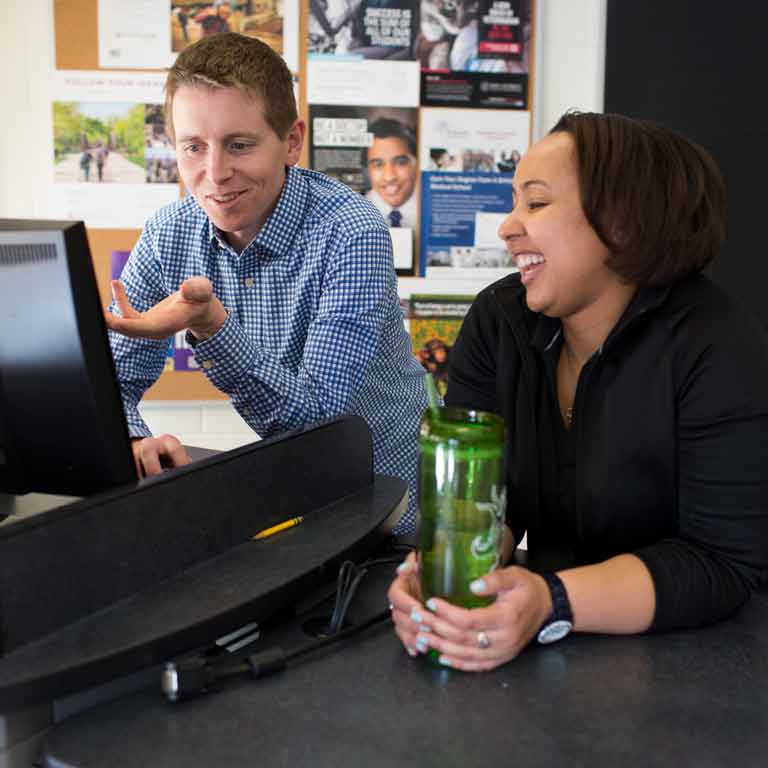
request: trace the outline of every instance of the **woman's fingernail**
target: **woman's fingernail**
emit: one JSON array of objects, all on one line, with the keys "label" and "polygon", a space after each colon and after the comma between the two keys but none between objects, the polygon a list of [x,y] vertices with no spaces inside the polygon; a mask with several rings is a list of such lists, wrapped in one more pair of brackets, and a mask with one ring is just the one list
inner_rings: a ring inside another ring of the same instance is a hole
[{"label": "woman's fingernail", "polygon": [[434,598],[429,598],[426,602],[426,607],[432,612],[436,612],[437,608],[437,606],[436,602]]},{"label": "woman's fingernail", "polygon": [[470,583],[469,588],[474,593],[480,593],[485,592],[487,588],[486,583],[483,579],[476,579]]},{"label": "woman's fingernail", "polygon": [[431,632],[431,628],[426,625],[422,625],[419,627],[419,631],[423,633],[427,633]]},{"label": "woman's fingernail", "polygon": [[411,566],[409,562],[405,561],[399,565],[396,569],[397,573],[401,574],[406,572],[410,570]]},{"label": "woman's fingernail", "polygon": [[410,647],[406,647],[406,650],[408,654],[412,657],[416,657],[418,655],[416,651],[416,650]]},{"label": "woman's fingernail", "polygon": [[414,623],[421,624],[423,620],[422,616],[418,610],[415,607],[411,609],[410,618]]},{"label": "woman's fingernail", "polygon": [[443,666],[450,667],[452,667],[452,664],[450,660],[446,656],[442,655],[440,655],[438,659],[439,664]]},{"label": "woman's fingernail", "polygon": [[418,636],[416,644],[416,649],[421,653],[425,653],[428,649],[429,645],[426,639],[427,638],[419,637]]}]

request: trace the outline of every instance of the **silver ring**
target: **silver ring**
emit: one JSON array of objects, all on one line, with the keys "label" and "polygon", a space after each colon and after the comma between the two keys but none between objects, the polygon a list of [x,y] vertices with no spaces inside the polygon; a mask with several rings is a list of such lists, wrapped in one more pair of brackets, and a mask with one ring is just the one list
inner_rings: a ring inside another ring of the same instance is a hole
[{"label": "silver ring", "polygon": [[477,644],[480,649],[484,650],[490,647],[491,643],[487,635],[484,631],[479,631],[477,634]]}]

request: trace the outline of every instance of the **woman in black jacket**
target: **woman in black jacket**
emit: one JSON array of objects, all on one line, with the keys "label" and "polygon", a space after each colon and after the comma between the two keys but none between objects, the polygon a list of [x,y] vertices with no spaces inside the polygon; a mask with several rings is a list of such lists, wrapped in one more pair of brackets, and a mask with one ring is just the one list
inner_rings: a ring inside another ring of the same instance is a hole
[{"label": "woman in black jacket", "polygon": [[405,562],[389,592],[397,634],[412,655],[436,648],[443,664],[466,670],[490,669],[513,658],[536,636],[541,643],[561,639],[570,631],[633,633],[697,626],[723,619],[743,604],[768,571],[768,341],[757,320],[700,272],[720,250],[725,231],[725,188],[711,155],[681,136],[652,124],[613,115],[569,113],[523,157],[514,178],[514,207],[498,231],[520,270],[483,291],[476,299],[453,350],[446,404],[502,413],[508,428],[507,558],[526,532],[530,568],[503,567],[472,584],[475,593],[497,598],[490,607],[466,610],[436,599],[420,604],[415,558]]}]

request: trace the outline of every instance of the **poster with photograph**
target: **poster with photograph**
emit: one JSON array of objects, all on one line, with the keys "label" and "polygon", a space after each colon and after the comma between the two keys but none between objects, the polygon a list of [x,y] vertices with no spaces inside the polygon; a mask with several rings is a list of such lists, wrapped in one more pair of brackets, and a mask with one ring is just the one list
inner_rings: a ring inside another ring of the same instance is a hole
[{"label": "poster with photograph", "polygon": [[83,219],[89,227],[139,228],[155,210],[179,197],[179,178],[174,151],[166,131],[161,103],[163,76],[151,74],[58,71],[54,75],[52,163],[52,179],[49,215],[62,218]]},{"label": "poster with photograph", "polygon": [[451,351],[464,319],[474,299],[474,295],[448,295],[414,294],[410,296],[408,317],[413,353],[427,371],[431,373],[440,394],[444,396],[447,388]]},{"label": "poster with photograph", "polygon": [[298,22],[299,0],[215,0],[208,2],[197,0],[170,0],[170,44],[174,56],[201,38],[224,32],[235,32],[261,40],[282,56],[293,72],[298,71]]},{"label": "poster with photograph", "polygon": [[310,109],[310,166],[339,180],[370,200],[391,228],[396,270],[412,271],[414,236],[419,224],[417,137],[417,109],[312,105]]},{"label": "poster with photograph", "polygon": [[512,207],[512,175],[492,173],[449,173],[437,172],[422,172],[422,212],[420,247],[420,274],[428,277],[439,276],[462,278],[473,273],[491,278],[500,278],[515,267],[501,240],[492,236],[498,224]]},{"label": "poster with photograph", "polygon": [[162,105],[103,102],[72,102],[54,101],[53,106],[54,148],[54,183],[111,184],[178,183],[179,179],[175,151],[165,130],[165,122]]},{"label": "poster with photograph", "polygon": [[310,10],[308,40],[308,53],[310,57],[326,56],[335,57],[340,56],[382,60],[415,60],[414,49],[418,23],[418,3],[414,0],[310,0]]},{"label": "poster with photograph", "polygon": [[472,172],[504,173],[513,174],[522,154],[527,150],[530,143],[531,117],[529,112],[508,112],[492,110],[421,109],[420,166],[422,170],[465,173]]},{"label": "poster with photograph", "polygon": [[382,105],[408,107],[417,107],[419,103],[420,72],[415,53],[415,46],[418,23],[418,3],[414,0],[310,0],[307,77],[307,99],[310,104]]},{"label": "poster with photograph", "polygon": [[232,31],[260,39],[282,55],[291,70],[297,72],[299,67],[299,43],[298,36],[299,0],[171,0],[98,0],[98,28],[99,66],[103,68],[136,68],[163,69],[171,66],[178,53],[188,45],[203,37],[221,32]]},{"label": "poster with photograph", "polygon": [[531,34],[531,0],[424,0],[420,5],[419,31],[416,44],[416,53],[421,69],[421,104],[427,106],[446,106],[505,109],[528,109],[528,88],[529,57]]}]

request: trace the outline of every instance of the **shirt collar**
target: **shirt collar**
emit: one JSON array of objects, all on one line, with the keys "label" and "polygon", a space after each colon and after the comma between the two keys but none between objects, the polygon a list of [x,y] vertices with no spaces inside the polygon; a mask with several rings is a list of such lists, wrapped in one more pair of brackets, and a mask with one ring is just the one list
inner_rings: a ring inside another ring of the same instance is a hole
[{"label": "shirt collar", "polygon": [[[262,228],[244,250],[243,253],[254,249],[258,252],[277,258],[288,254],[295,238],[302,225],[309,194],[308,186],[300,171],[294,167],[286,167],[286,179],[276,206]],[[231,248],[214,224],[209,218],[209,238],[226,248]]]}]

